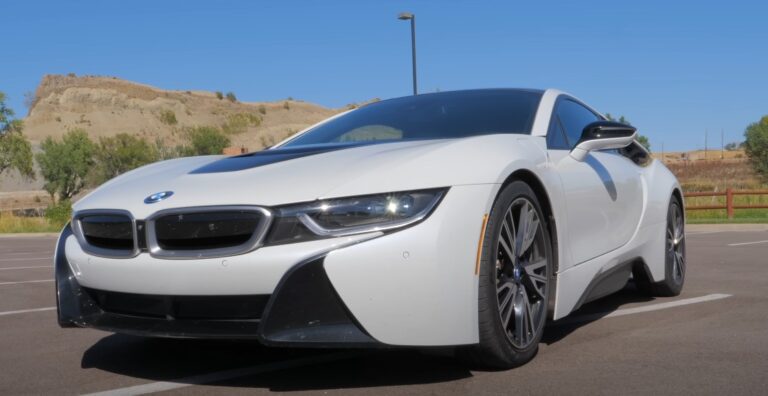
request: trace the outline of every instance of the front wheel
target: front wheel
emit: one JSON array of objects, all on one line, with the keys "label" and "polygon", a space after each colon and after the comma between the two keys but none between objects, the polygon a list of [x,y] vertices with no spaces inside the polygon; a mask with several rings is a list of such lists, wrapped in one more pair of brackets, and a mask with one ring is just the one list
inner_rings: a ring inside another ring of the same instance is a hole
[{"label": "front wheel", "polygon": [[526,183],[518,181],[510,184],[502,190],[490,213],[481,250],[478,297],[479,343],[463,350],[465,357],[476,366],[497,369],[506,369],[524,364],[536,354],[547,317],[552,269],[552,248],[546,221],[535,193]]}]

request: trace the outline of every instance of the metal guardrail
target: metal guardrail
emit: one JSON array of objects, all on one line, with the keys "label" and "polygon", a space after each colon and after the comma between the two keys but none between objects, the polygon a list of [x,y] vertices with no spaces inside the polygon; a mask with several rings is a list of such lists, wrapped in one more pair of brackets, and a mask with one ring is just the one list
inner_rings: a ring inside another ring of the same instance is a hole
[{"label": "metal guardrail", "polygon": [[684,198],[703,197],[725,197],[725,203],[721,205],[712,205],[686,206],[685,210],[726,210],[728,218],[731,219],[734,217],[734,211],[737,209],[768,209],[768,204],[746,205],[738,205],[734,204],[734,196],[741,195],[768,195],[768,190],[734,190],[729,188],[724,191],[718,192],[692,192],[684,193]]}]

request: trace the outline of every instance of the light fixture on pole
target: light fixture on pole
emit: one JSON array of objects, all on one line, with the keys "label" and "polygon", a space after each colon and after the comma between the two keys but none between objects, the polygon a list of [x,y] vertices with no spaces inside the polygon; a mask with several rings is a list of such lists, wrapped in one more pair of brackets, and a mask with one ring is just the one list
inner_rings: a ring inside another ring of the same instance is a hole
[{"label": "light fixture on pole", "polygon": [[416,95],[417,93],[417,83],[416,60],[416,50],[415,27],[415,14],[404,12],[398,15],[398,20],[410,20],[411,30],[412,56],[412,67],[413,89],[413,94]]}]

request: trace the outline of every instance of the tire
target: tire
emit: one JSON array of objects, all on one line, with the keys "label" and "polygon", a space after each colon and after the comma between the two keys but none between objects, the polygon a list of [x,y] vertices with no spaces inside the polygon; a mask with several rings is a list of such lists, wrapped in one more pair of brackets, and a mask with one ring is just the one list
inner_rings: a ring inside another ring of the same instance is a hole
[{"label": "tire", "polygon": [[[547,223],[538,200],[532,189],[525,182],[517,181],[508,185],[502,190],[494,204],[488,219],[481,251],[478,298],[479,343],[459,350],[460,356],[474,367],[486,369],[507,369],[519,366],[535,357],[547,317],[553,266],[552,246]],[[527,323],[525,317],[530,319]]]},{"label": "tire", "polygon": [[685,281],[686,263],[685,228],[682,206],[678,198],[673,195],[670,200],[667,216],[667,222],[665,228],[665,278],[661,281],[653,283],[649,274],[639,268],[634,268],[633,277],[639,290],[651,296],[665,297],[678,296],[681,292]]}]

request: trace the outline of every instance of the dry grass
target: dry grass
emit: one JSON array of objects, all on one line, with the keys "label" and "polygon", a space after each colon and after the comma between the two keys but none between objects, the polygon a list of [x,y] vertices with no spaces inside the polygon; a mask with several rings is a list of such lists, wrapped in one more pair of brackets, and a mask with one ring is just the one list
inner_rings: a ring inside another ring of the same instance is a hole
[{"label": "dry grass", "polygon": [[48,232],[57,232],[61,230],[60,226],[56,224],[52,224],[49,220],[43,217],[18,217],[9,212],[0,212],[0,233],[25,233]]},{"label": "dry grass", "polygon": [[668,163],[667,167],[675,174],[686,192],[703,191],[723,191],[727,188],[742,190],[747,189],[768,189],[768,184],[761,180],[747,160],[696,161]]},{"label": "dry grass", "polygon": [[[757,175],[747,160],[743,158],[738,158],[734,155],[723,160],[704,160],[676,161],[665,164],[676,175],[685,192],[722,192],[729,188],[736,190],[768,190],[768,184]],[[728,221],[726,210],[687,210],[687,217],[691,222]],[[768,209],[735,209],[733,222],[768,222]],[[720,197],[695,197],[685,198],[686,206],[698,206],[725,205],[725,196]],[[747,196],[737,195],[734,199],[734,205],[768,205],[768,195],[751,195]]]}]

